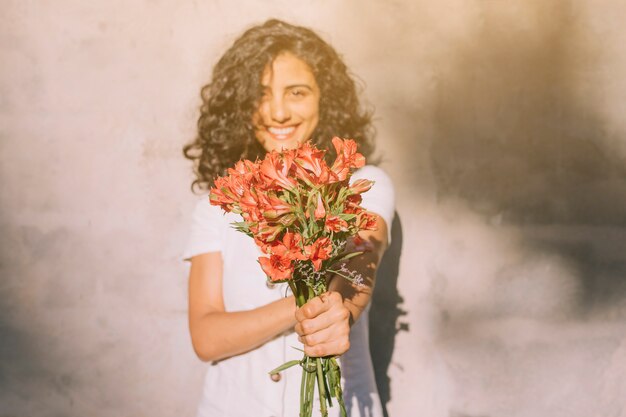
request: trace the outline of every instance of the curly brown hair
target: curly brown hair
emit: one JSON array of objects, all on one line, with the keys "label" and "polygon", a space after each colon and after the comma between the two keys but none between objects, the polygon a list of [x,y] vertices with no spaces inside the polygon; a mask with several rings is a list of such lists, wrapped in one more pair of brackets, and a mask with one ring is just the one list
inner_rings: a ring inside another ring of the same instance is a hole
[{"label": "curly brown hair", "polygon": [[211,82],[201,89],[202,102],[198,124],[198,134],[194,141],[183,147],[184,156],[193,161],[196,178],[192,184],[192,189],[205,190],[211,186],[216,176],[223,175],[227,169],[240,159],[255,159],[264,155],[265,151],[256,139],[252,122],[252,117],[262,96],[261,77],[264,70],[280,53],[289,52],[308,64],[320,89],[320,107],[319,122],[310,139],[318,148],[328,150],[327,158],[332,161],[336,156],[330,140],[335,136],[354,139],[359,146],[359,150],[367,159],[374,151],[373,137],[374,130],[371,124],[371,112],[362,108],[358,99],[356,85],[347,67],[334,49],[310,29],[289,24],[279,20],[273,19],[248,30],[232,45],[215,65]]}]

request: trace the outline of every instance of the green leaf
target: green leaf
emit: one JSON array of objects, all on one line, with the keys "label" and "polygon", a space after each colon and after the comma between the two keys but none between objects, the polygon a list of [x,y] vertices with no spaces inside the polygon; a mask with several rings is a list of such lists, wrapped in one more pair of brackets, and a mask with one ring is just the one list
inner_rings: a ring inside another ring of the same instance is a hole
[{"label": "green leaf", "polygon": [[280,372],[293,366],[300,364],[301,360],[293,360],[285,363],[269,372],[270,375],[279,373]]},{"label": "green leaf", "polygon": [[337,215],[339,216],[338,217],[346,221],[347,222],[349,222],[357,217],[356,214],[342,213]]},{"label": "green leaf", "polygon": [[234,222],[230,224],[236,229],[241,231],[245,230],[249,230],[249,223],[244,221],[240,222]]}]

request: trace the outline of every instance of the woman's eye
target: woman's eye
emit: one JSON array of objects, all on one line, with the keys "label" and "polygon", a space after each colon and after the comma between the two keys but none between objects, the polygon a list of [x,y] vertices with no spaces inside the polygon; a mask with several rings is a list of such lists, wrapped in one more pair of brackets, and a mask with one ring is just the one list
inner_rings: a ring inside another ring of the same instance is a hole
[{"label": "woman's eye", "polygon": [[291,91],[291,95],[295,97],[303,97],[306,95],[306,91],[302,89],[295,89]]}]

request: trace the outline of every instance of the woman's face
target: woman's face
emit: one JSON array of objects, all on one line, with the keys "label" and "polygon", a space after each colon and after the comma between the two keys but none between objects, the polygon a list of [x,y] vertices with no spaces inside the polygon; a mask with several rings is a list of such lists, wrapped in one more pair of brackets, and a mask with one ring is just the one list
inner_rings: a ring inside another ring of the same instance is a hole
[{"label": "woman's face", "polygon": [[291,53],[286,52],[277,56],[271,64],[264,70],[261,81],[264,92],[257,110],[252,119],[256,138],[267,151],[296,148],[300,144],[310,139],[313,132],[319,122],[319,109],[320,91],[314,76],[309,66],[303,61]]}]

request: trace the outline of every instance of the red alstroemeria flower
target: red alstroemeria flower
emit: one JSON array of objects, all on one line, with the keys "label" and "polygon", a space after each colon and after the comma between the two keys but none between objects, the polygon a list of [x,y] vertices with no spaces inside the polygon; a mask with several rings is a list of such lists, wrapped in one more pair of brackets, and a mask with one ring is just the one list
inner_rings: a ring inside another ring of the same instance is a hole
[{"label": "red alstroemeria flower", "polygon": [[357,217],[358,217],[357,222],[360,230],[377,230],[377,218],[374,214],[363,211],[363,212],[359,213]]},{"label": "red alstroemeria flower", "polygon": [[236,175],[242,177],[246,183],[250,183],[258,179],[259,168],[259,164],[253,162],[249,160],[241,160],[236,163],[234,167],[229,169],[228,170],[229,175]]},{"label": "red alstroemeria flower", "polygon": [[260,164],[260,172],[263,180],[268,187],[276,186],[288,189],[295,187],[297,185],[297,181],[289,175],[293,162],[294,156],[292,152],[285,151],[281,154],[271,151]]},{"label": "red alstroemeria flower", "polygon": [[286,232],[281,240],[277,240],[267,247],[267,253],[281,256],[290,260],[306,260],[307,256],[302,252],[301,245],[302,239],[301,235],[291,232]]},{"label": "red alstroemeria flower", "polygon": [[339,182],[345,180],[348,176],[351,168],[361,168],[365,163],[365,159],[363,155],[357,152],[357,146],[355,140],[347,139],[343,140],[337,137],[333,137],[332,142],[337,154],[337,157],[330,170],[335,174]]},{"label": "red alstroemeria flower", "polygon": [[230,179],[227,177],[217,177],[214,182],[214,187],[210,191],[210,199],[211,203],[215,205],[220,205],[224,209],[228,206],[231,210],[233,205],[238,202],[238,197],[235,192],[231,191]]},{"label": "red alstroemeria flower", "polygon": [[257,222],[262,219],[261,212],[259,208],[258,194],[254,188],[246,189],[239,202],[242,212],[242,214],[246,221],[250,221]]},{"label": "red alstroemeria flower", "polygon": [[245,207],[256,208],[258,205],[258,196],[255,189],[254,188],[250,188],[245,190],[239,201],[242,208]]},{"label": "red alstroemeria flower", "polygon": [[293,167],[293,172],[295,176],[298,180],[301,180],[308,184],[316,184],[316,180],[311,172],[308,171],[298,164],[296,163]]},{"label": "red alstroemeria flower", "polygon": [[322,261],[330,258],[331,253],[333,248],[331,240],[327,237],[321,237],[315,241],[312,245],[305,246],[304,253],[313,264],[316,271],[318,271],[321,269]]},{"label": "red alstroemeria flower", "polygon": [[290,213],[283,215],[275,220],[278,224],[279,223],[285,227],[288,227],[294,224],[294,223],[298,218],[295,214],[291,213]]},{"label": "red alstroemeria flower", "polygon": [[335,232],[341,232],[348,231],[348,223],[344,220],[337,216],[331,215],[326,218],[325,227],[329,230]]},{"label": "red alstroemeria flower", "polygon": [[275,219],[283,215],[291,212],[293,208],[287,203],[271,193],[267,198],[263,208],[263,214],[266,218],[271,219]]},{"label": "red alstroemeria flower", "polygon": [[259,257],[258,260],[262,269],[271,281],[279,281],[289,279],[293,276],[294,268],[292,261],[278,255],[270,255],[270,257]]},{"label": "red alstroemeria flower", "polygon": [[326,211],[324,205],[321,195],[321,193],[318,193],[317,198],[317,204],[314,213],[315,219],[318,220],[326,216]]},{"label": "red alstroemeria flower", "polygon": [[342,153],[346,163],[352,168],[362,168],[365,164],[365,157],[361,154],[357,152],[357,145],[355,141],[351,139],[346,139],[342,141],[339,137],[335,137],[332,141],[335,148],[338,154]]},{"label": "red alstroemeria flower", "polygon": [[261,247],[264,252],[270,254],[269,258],[260,256],[259,261],[265,273],[274,281],[282,280],[291,278],[294,268],[292,261],[297,260],[304,260],[308,259],[302,251],[301,246],[302,237],[298,234],[290,232],[286,232],[281,240],[277,240],[273,242],[268,243],[255,239],[256,243]]},{"label": "red alstroemeria flower", "polygon": [[235,195],[237,199],[240,199],[249,186],[245,181],[243,177],[239,175],[229,175],[224,178],[224,185],[231,193]]},{"label": "red alstroemeria flower", "polygon": [[316,185],[328,182],[330,171],[324,159],[325,151],[319,150],[313,146],[308,142],[306,142],[297,149],[295,158],[296,166],[296,173],[301,177],[308,180]]},{"label": "red alstroemeria flower", "polygon": [[351,184],[349,188],[352,193],[355,194],[360,194],[370,190],[374,183],[373,181],[365,179],[358,179]]},{"label": "red alstroemeria flower", "polygon": [[352,194],[346,198],[344,210],[344,213],[351,214],[357,214],[363,210],[360,206],[363,197],[359,194]]},{"label": "red alstroemeria flower", "polygon": [[253,232],[261,241],[270,242],[274,241],[280,232],[283,231],[284,227],[282,224],[271,224],[263,221],[258,223],[258,230],[253,230]]},{"label": "red alstroemeria flower", "polygon": [[230,212],[233,208],[233,204],[235,203],[235,199],[228,195],[229,191],[227,189],[217,188],[217,187],[210,190],[209,200],[212,205],[218,205],[224,210]]},{"label": "red alstroemeria flower", "polygon": [[264,240],[259,239],[255,232],[252,232],[256,235],[253,238],[256,245],[260,248],[262,252],[266,254],[270,254],[270,242],[262,241]]}]

